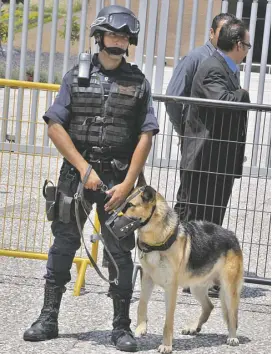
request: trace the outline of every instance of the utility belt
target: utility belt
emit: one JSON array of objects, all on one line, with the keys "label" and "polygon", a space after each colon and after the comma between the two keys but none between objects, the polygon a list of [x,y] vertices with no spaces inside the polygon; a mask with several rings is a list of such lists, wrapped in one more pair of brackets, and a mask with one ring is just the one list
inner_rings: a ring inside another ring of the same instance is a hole
[{"label": "utility belt", "polygon": [[112,159],[113,157],[116,158],[116,157],[121,160],[129,160],[129,152],[133,150],[131,150],[126,146],[119,147],[107,146],[101,147],[97,146],[94,146],[90,147],[85,151],[84,156],[86,160],[91,159],[94,157],[98,159],[100,158],[108,160]]},{"label": "utility belt", "polygon": [[[54,185],[52,181],[46,180],[43,187],[43,194],[46,201],[46,212],[48,221],[53,221],[57,219],[64,223],[68,223],[71,219],[71,215],[73,211],[74,200],[74,196],[77,190],[78,184],[80,180],[80,173],[67,161],[65,159],[61,168],[59,180],[57,186]],[[125,178],[128,170],[129,164],[128,160],[107,159],[99,158],[96,156],[90,154],[84,157],[91,165],[98,175],[105,173],[113,173],[113,179],[118,183],[122,182]]]}]

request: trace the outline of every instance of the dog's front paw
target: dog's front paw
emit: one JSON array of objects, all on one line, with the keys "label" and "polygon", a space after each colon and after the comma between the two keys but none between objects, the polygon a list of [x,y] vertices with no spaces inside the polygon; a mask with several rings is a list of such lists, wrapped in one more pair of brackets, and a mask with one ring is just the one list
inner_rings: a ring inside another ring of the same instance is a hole
[{"label": "dog's front paw", "polygon": [[139,338],[140,337],[146,335],[147,331],[147,322],[142,322],[142,323],[138,325],[135,331],[135,337]]},{"label": "dog's front paw", "polygon": [[182,329],[182,334],[185,335],[195,335],[201,331],[201,328],[196,325],[189,325]]},{"label": "dog's front paw", "polygon": [[228,338],[227,341],[227,345],[233,346],[237,346],[239,345],[239,341],[238,338]]},{"label": "dog's front paw", "polygon": [[162,346],[161,344],[158,348],[158,352],[161,353],[171,353],[172,351],[172,346],[167,346],[162,344]]}]

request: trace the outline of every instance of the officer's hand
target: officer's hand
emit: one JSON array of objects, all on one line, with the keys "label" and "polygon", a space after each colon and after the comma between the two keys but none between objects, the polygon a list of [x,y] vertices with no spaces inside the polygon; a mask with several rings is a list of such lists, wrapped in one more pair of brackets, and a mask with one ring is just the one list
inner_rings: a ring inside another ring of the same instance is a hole
[{"label": "officer's hand", "polygon": [[132,188],[132,187],[127,184],[123,182],[123,183],[116,185],[105,193],[109,196],[111,196],[111,198],[105,205],[105,211],[109,212],[110,211],[119,207],[125,199],[126,199]]},{"label": "officer's hand", "polygon": [[[96,170],[92,169],[87,181],[85,185],[84,184],[84,188],[89,189],[96,191],[101,183],[101,181],[99,177],[95,171]],[[84,176],[84,175],[81,174],[81,180],[83,180]]]}]

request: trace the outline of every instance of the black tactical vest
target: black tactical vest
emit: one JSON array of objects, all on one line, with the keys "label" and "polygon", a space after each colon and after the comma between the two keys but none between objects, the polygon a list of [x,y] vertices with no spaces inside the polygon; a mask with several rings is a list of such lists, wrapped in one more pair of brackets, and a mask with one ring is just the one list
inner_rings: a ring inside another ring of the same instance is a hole
[{"label": "black tactical vest", "polygon": [[78,82],[78,66],[73,71],[73,78],[71,98],[71,107],[73,115],[68,130],[69,134],[77,149],[82,153],[85,151],[94,153],[99,150],[99,157],[110,159],[112,158],[119,159],[123,158],[130,159],[136,146],[141,125],[144,118],[142,111],[140,117],[139,110],[144,93],[144,76],[137,67],[131,66],[129,65],[129,71],[124,73],[116,78],[110,78],[106,77],[100,72],[93,73],[90,77],[90,83],[88,87],[79,87]]}]

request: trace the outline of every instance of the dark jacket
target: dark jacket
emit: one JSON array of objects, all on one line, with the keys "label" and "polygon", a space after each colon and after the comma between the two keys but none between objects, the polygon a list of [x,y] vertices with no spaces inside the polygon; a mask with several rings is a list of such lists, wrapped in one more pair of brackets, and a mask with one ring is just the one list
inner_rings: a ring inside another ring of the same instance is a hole
[{"label": "dark jacket", "polygon": [[[193,79],[201,63],[213,54],[215,48],[209,40],[203,46],[196,48],[180,59],[178,63],[173,72],[172,77],[167,88],[166,95],[173,96],[180,96],[190,97]],[[184,127],[185,119],[184,121],[185,108],[183,104],[179,104],[170,101],[166,103],[166,108],[169,118],[173,125],[176,131],[179,135],[183,135]]]},{"label": "dark jacket", "polygon": [[[247,112],[243,110],[199,106],[195,105],[191,105],[186,116],[185,135],[183,143],[183,151],[181,167],[188,170],[207,171],[234,175],[236,178],[241,176],[246,136]],[[250,102],[249,96],[248,92],[240,88],[239,80],[231,70],[224,59],[217,51],[212,56],[201,64],[193,80],[191,97],[226,101],[233,102]]]}]

